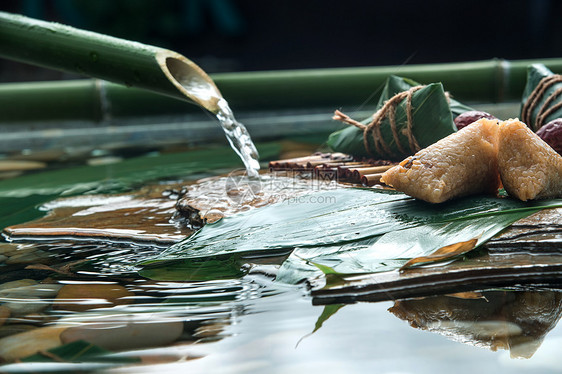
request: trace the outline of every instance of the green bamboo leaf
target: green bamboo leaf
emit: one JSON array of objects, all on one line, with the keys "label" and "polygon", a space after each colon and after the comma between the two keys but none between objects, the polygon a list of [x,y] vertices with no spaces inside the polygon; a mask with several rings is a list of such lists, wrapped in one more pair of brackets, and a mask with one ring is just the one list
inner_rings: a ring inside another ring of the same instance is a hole
[{"label": "green bamboo leaf", "polygon": [[[417,86],[421,84],[411,79],[394,75],[390,75],[387,80],[380,97],[376,108],[381,108],[385,101],[389,99],[393,96],[412,87]],[[453,98],[449,98],[448,100],[451,111],[453,115],[453,118],[462,113],[466,111],[470,111],[475,109],[461,103]]]},{"label": "green bamboo leaf", "polygon": [[[304,260],[308,263],[314,266],[324,274],[326,281],[326,285],[333,286],[340,284],[345,281],[345,274],[341,274],[331,267],[329,266],[314,262]],[[316,329],[312,332],[314,332],[318,329]]]},{"label": "green bamboo leaf", "polygon": [[511,199],[476,196],[463,198],[440,204],[431,204],[413,199],[403,194],[374,190],[348,188],[310,194],[298,204],[286,201],[226,218],[214,224],[208,225],[194,235],[171,247],[159,255],[143,263],[154,267],[165,266],[172,260],[193,261],[207,258],[254,257],[291,253],[282,265],[277,276],[277,280],[293,283],[324,273],[354,274],[397,269],[412,258],[429,255],[438,248],[479,237],[477,247],[514,222],[543,208],[562,206],[562,199],[550,200],[527,203]]},{"label": "green bamboo leaf", "polygon": [[[229,147],[217,147],[203,150],[154,155],[148,155],[126,159],[118,163],[99,166],[82,166],[42,172],[0,181],[0,197],[27,197],[33,195],[49,195],[62,194],[67,195],[83,193],[111,193],[118,192],[149,181],[173,177],[186,176],[197,173],[203,173],[213,169],[228,168],[242,164]],[[265,160],[279,153],[280,146],[274,143],[270,143],[257,147]]]},{"label": "green bamboo leaf", "polygon": [[324,265],[310,261],[307,261],[311,264],[315,266],[327,276],[330,275],[339,275],[339,273],[329,266],[325,265]]},{"label": "green bamboo leaf", "polygon": [[[487,215],[428,224],[391,232],[369,240],[356,243],[337,246],[310,248],[297,248],[282,265],[277,275],[277,280],[288,283],[297,283],[304,278],[310,279],[323,275],[316,266],[311,265],[312,262],[329,266],[345,280],[345,276],[385,271],[398,270],[413,258],[429,255],[438,248],[469,240],[479,236],[478,241],[473,249],[477,248],[512,223],[540,210],[536,208],[532,210],[522,210],[510,209],[498,212],[494,215]],[[333,283],[326,279],[326,288],[338,283]]]}]

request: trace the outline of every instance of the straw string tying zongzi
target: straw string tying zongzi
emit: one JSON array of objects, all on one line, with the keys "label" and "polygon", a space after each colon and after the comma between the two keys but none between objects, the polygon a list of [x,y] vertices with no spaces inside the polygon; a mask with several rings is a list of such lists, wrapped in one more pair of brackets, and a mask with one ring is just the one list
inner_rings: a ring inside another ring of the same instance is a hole
[{"label": "straw string tying zongzi", "polygon": [[[366,125],[351,118],[337,109],[332,119],[337,120],[356,127],[363,130],[363,140],[365,149],[369,154],[373,154],[371,151],[369,141],[369,135],[371,133],[376,151],[379,155],[393,155],[394,153],[384,139],[381,132],[381,126],[384,119],[388,117],[393,139],[399,151],[404,154],[415,153],[421,149],[412,131],[413,124],[412,115],[412,97],[414,92],[426,86],[419,85],[397,94],[387,100],[379,110],[373,114],[371,121]],[[405,108],[407,121],[406,126],[402,131],[407,138],[410,151],[406,151],[400,141],[398,129],[395,116],[396,106],[405,99],[406,101]]]},{"label": "straw string tying zongzi", "polygon": [[562,102],[559,103],[549,108],[549,106],[556,98],[562,94],[562,88],[559,88],[553,91],[547,98],[538,111],[534,123],[532,120],[532,114],[545,94],[547,90],[556,84],[562,82],[562,75],[551,75],[540,80],[539,84],[535,87],[524,104],[521,113],[521,120],[532,128],[535,132],[543,126],[547,117],[554,112],[562,107]]}]

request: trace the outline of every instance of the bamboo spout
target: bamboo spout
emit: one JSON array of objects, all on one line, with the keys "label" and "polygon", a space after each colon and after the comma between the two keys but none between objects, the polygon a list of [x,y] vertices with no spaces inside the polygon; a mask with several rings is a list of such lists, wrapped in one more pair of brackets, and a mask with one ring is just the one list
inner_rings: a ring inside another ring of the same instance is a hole
[{"label": "bamboo spout", "polygon": [[87,31],[56,23],[42,21],[18,15],[0,12],[0,57],[58,70],[70,72],[149,90],[197,104],[213,113],[217,113],[219,109],[217,105],[222,96],[212,79],[197,65],[185,57],[175,52],[161,48]]},{"label": "bamboo spout", "polygon": [[162,71],[171,83],[184,95],[197,104],[213,113],[217,113],[219,109],[218,102],[222,97],[220,92],[211,78],[198,66],[190,60],[180,54],[167,50],[161,50],[156,53],[156,58]]}]

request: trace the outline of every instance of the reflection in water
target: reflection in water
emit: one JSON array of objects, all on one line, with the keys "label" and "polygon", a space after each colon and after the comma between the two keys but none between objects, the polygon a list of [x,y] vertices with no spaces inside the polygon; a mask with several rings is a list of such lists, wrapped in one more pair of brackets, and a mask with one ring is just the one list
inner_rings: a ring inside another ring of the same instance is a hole
[{"label": "reflection in water", "polygon": [[479,293],[445,295],[396,301],[389,311],[399,318],[409,322],[412,327],[441,334],[452,340],[493,350],[502,349],[509,350],[512,358],[530,358],[538,349],[547,333],[556,326],[562,314],[562,292],[556,291],[488,291]]},{"label": "reflection in water", "polygon": [[[16,310],[21,307],[17,313],[7,318],[0,332],[7,334],[0,347],[16,347],[15,343],[52,352],[52,336],[56,346],[74,344],[82,338],[112,352],[111,357],[121,360],[112,364],[105,363],[98,357],[90,358],[88,365],[50,362],[60,371],[65,364],[71,370],[116,366],[135,374],[142,370],[154,371],[157,364],[178,365],[178,371],[213,372],[264,372],[281,367],[277,372],[304,372],[316,367],[339,364],[332,372],[364,372],[377,368],[393,371],[434,373],[452,369],[451,363],[427,354],[427,350],[453,356],[451,360],[467,363],[476,357],[491,367],[482,372],[493,372],[498,366],[496,357],[484,356],[475,351],[450,349],[426,334],[419,334],[385,311],[388,306],[380,303],[360,303],[346,306],[324,321],[321,329],[308,336],[320,319],[323,308],[313,307],[303,288],[277,284],[266,278],[246,276],[237,279],[188,282],[146,280],[127,270],[127,264],[155,249],[98,243],[52,243],[12,245],[35,254],[35,260],[61,272],[21,263],[4,264],[0,279],[0,286],[10,291],[0,291],[0,303]],[[562,293],[551,291],[490,291],[481,293],[397,301],[390,311],[418,328],[440,333],[456,341],[494,349],[510,349],[514,357],[530,357],[559,318]],[[30,367],[21,364],[3,365],[0,371],[23,370]],[[251,364],[260,365],[258,371],[240,369]],[[412,363],[426,360],[422,369]],[[354,354],[349,354],[349,346],[354,346]],[[48,370],[34,366],[32,371]],[[8,259],[16,255],[6,251]]]},{"label": "reflection in water", "polygon": [[[0,245],[0,363],[18,360],[68,362],[87,361],[97,365],[105,359],[99,354],[86,358],[81,355],[85,348],[80,342],[91,344],[98,350],[120,357],[115,364],[123,364],[132,359],[145,363],[157,361],[175,361],[201,357],[190,348],[219,340],[230,335],[223,331],[245,313],[251,299],[263,299],[276,293],[241,276],[240,269],[226,280],[217,276],[217,263],[196,264],[197,268],[165,268],[154,278],[170,282],[154,281],[139,276],[135,264],[161,250],[166,245],[192,232],[172,219],[178,194],[174,186],[161,185],[145,188],[132,194],[85,196],[59,199],[42,207],[50,213],[43,218],[6,229],[4,235],[17,241]],[[279,175],[252,180],[259,185],[251,203],[226,195],[232,177],[207,179],[193,187],[199,196],[208,197],[197,208],[221,207],[226,203],[223,215],[246,205],[253,207],[285,198],[284,192],[290,191],[293,196],[304,193],[312,188],[310,181],[294,179]],[[187,347],[172,354],[154,350],[163,347]],[[254,272],[271,265],[256,259]],[[184,282],[186,274],[190,274],[190,282]],[[205,277],[205,272],[212,272],[212,277]],[[334,188],[328,183],[324,188]]]},{"label": "reflection in water", "polygon": [[[131,265],[143,257],[152,253],[156,248],[103,242],[80,243],[63,241],[29,244],[4,243],[0,247],[2,251],[0,281],[0,362],[11,362],[28,357],[32,361],[67,362],[85,361],[97,365],[104,360],[103,355],[81,357],[83,347],[77,344],[85,341],[104,352],[116,357],[113,364],[166,362],[198,358],[202,356],[194,348],[229,336],[223,330],[245,313],[245,306],[251,299],[264,297],[262,286],[245,279],[212,280],[201,282],[166,282],[149,280],[138,276]],[[166,353],[158,349],[166,346],[174,348]],[[2,367],[1,371],[9,371],[11,367]]]}]

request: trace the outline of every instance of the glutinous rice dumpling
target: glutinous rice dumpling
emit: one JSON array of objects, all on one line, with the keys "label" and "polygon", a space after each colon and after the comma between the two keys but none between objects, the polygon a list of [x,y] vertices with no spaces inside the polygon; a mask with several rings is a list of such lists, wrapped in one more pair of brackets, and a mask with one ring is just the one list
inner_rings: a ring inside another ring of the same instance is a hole
[{"label": "glutinous rice dumpling", "polygon": [[413,197],[433,203],[439,203],[457,197],[481,193],[496,193],[500,183],[498,168],[498,142],[499,130],[498,121],[483,118],[421,150],[414,155],[407,158],[398,165],[385,172],[382,176],[381,181],[386,184]]}]

